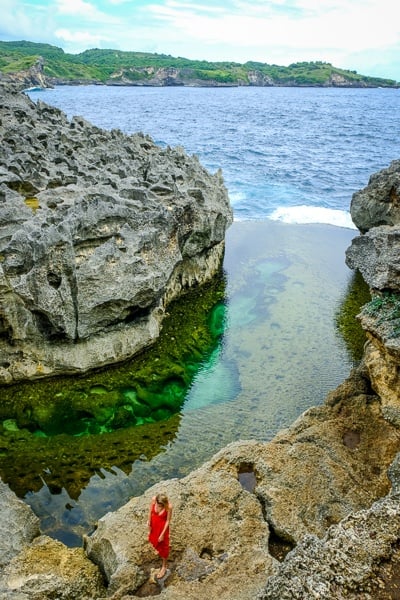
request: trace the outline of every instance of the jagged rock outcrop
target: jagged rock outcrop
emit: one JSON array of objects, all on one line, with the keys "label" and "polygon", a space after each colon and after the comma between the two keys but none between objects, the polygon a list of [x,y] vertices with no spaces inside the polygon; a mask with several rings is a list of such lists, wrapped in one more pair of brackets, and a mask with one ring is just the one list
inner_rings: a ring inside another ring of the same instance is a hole
[{"label": "jagged rock outcrop", "polygon": [[[379,396],[386,412],[386,417],[397,423],[400,422],[400,378],[399,374],[400,354],[399,322],[400,313],[398,308],[400,287],[400,159],[391,163],[389,167],[371,176],[367,187],[353,195],[351,206],[351,216],[362,234],[355,238],[346,252],[346,262],[350,268],[359,270],[370,288],[373,296],[372,302],[361,310],[359,317],[368,338],[364,357],[372,387]],[[390,409],[385,408],[388,404]]]},{"label": "jagged rock outcrop", "polygon": [[77,117],[70,120],[60,111],[41,102],[37,105],[24,95],[10,94],[3,88],[0,100],[0,384],[62,373],[82,372],[128,358],[157,339],[168,302],[192,286],[205,282],[219,271],[223,255],[225,231],[232,221],[232,213],[221,173],[210,175],[194,156],[190,157],[180,148],[159,148],[143,134],[125,135],[120,130],[104,131]]},{"label": "jagged rock outcrop", "polygon": [[24,598],[31,600],[48,600],[52,598],[59,600],[91,600],[103,596],[105,592],[102,575],[99,570],[86,556],[82,548],[68,548],[63,544],[46,536],[38,536],[30,545],[25,547],[6,567],[0,577],[0,600],[20,600]]},{"label": "jagged rock outcrop", "polygon": [[396,160],[391,163],[389,167],[371,175],[367,186],[353,194],[350,210],[353,222],[362,233],[366,233],[372,228],[376,228],[382,225],[387,225],[392,226],[400,224],[400,160]]},{"label": "jagged rock outcrop", "polygon": [[278,569],[276,573],[268,579],[265,590],[257,600],[301,600],[318,598],[325,600],[337,600],[341,598],[352,600],[388,600],[398,597],[400,553],[398,547],[400,536],[400,493],[388,496],[373,504],[370,509],[351,514],[338,524],[331,527],[322,539],[315,536],[306,535]]},{"label": "jagged rock outcrop", "polygon": [[0,600],[46,600],[52,598],[68,600],[91,600],[104,594],[104,580],[99,570],[86,556],[81,548],[68,549],[62,543],[40,535],[39,520],[34,514],[31,508],[21,500],[0,479]]},{"label": "jagged rock outcrop", "polygon": [[[12,582],[19,581],[10,598],[52,598],[65,585],[72,597],[125,599],[150,596],[157,592],[148,581],[149,572],[159,562],[148,545],[146,522],[150,497],[159,489],[168,493],[173,504],[171,574],[162,593],[164,600],[256,600],[278,600],[307,598],[385,600],[394,596],[400,562],[400,395],[396,330],[391,321],[365,309],[360,317],[368,336],[364,360],[342,385],[329,395],[323,405],[308,410],[289,428],[279,433],[271,442],[243,441],[231,444],[186,478],[164,481],[100,520],[96,531],[84,541],[88,559],[80,555],[77,566],[59,543],[40,537],[22,547],[7,563],[0,590],[12,590]],[[348,264],[364,273],[375,297],[384,298],[383,291],[391,291],[397,300],[396,276],[377,277],[386,259],[382,249],[394,250],[389,236],[397,224],[374,227],[370,220],[367,232],[360,236],[369,239],[388,232],[388,239],[376,244],[376,256],[358,251],[364,242],[354,241],[347,254]],[[58,548],[45,568],[51,573],[47,584],[38,562],[42,546]],[[88,588],[75,588],[74,572],[87,568],[90,575],[82,577]],[[10,212],[11,229],[26,218]],[[32,576],[39,595],[31,596],[27,586]],[[59,568],[71,561],[70,573],[59,573]],[[105,575],[107,592],[98,578],[99,570]],[[67,216],[70,208],[67,194],[63,199]],[[380,281],[391,282],[388,288],[382,287]],[[391,255],[395,272],[396,260],[394,251]],[[42,203],[47,199],[46,193],[39,197]],[[5,248],[11,247],[5,234]],[[20,196],[14,187],[15,202]]]},{"label": "jagged rock outcrop", "polygon": [[[162,481],[140,497],[134,498],[119,510],[100,519],[96,531],[84,541],[88,558],[104,573],[107,592],[98,588],[93,598],[127,599],[154,595],[158,589],[148,581],[149,572],[160,563],[147,541],[147,516],[150,499],[158,490],[167,492],[173,504],[171,574],[166,582],[163,597],[167,600],[239,600],[272,599],[297,598],[320,597],[333,600],[351,592],[354,597],[375,587],[378,573],[389,568],[396,558],[400,509],[397,495],[400,491],[400,424],[385,420],[380,399],[371,392],[365,370],[361,366],[336,390],[329,395],[324,405],[307,410],[290,428],[281,432],[270,442],[245,441],[232,443],[186,478]],[[99,585],[98,573],[60,544],[39,537],[12,559],[1,582],[3,589],[9,589],[17,580],[19,593],[27,593],[29,580],[43,594],[26,598],[51,598],[63,580],[67,590],[74,589],[74,570],[87,569],[82,581],[87,587],[79,592],[84,599],[86,590]],[[49,559],[45,564],[46,580],[39,560],[43,547],[48,547]],[[67,574],[59,569],[67,564],[72,565]]]},{"label": "jagged rock outcrop", "polygon": [[52,86],[47,79],[44,73],[44,61],[42,57],[39,57],[33,65],[28,69],[12,73],[8,73],[7,75],[0,73],[0,83],[14,86],[16,90],[20,90],[37,87],[42,88],[51,88]]}]

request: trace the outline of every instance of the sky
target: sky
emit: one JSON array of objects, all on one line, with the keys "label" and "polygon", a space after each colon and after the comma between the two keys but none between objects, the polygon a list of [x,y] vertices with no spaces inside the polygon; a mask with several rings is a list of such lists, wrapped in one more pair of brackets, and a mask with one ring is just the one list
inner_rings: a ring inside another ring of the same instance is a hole
[{"label": "sky", "polygon": [[400,80],[400,17],[397,0],[253,0],[249,2],[241,0],[214,1],[210,0],[50,0],[2,0],[0,16],[0,41],[25,40],[48,43],[62,48],[65,52],[76,53],[92,48],[153,52],[200,60],[245,62],[250,60],[285,66],[298,61],[327,61],[337,67],[354,70],[361,74]]}]

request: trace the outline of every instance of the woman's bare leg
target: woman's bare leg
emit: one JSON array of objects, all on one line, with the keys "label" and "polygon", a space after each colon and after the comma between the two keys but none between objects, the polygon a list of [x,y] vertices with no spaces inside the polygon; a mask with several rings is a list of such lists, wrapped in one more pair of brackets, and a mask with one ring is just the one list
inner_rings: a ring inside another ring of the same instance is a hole
[{"label": "woman's bare leg", "polygon": [[167,566],[167,559],[163,558],[162,561],[162,565],[160,570],[157,575],[157,576],[160,580],[165,575]]}]

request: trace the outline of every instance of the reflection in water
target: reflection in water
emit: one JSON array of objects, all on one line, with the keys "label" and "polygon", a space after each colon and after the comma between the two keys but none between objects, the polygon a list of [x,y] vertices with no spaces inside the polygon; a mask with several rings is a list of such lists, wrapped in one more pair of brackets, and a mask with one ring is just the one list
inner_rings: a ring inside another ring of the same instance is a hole
[{"label": "reflection in water", "polygon": [[187,391],[200,367],[214,363],[224,328],[225,316],[224,292],[225,282],[222,276],[217,276],[213,282],[171,304],[160,338],[156,344],[133,360],[85,377],[52,379],[3,388],[0,410],[0,472],[3,479],[21,498],[28,492],[37,492],[45,483],[51,493],[60,493],[64,487],[71,499],[76,499],[93,474],[116,466],[128,475],[135,460],[150,460],[172,441],[179,425],[180,413]]},{"label": "reflection in water", "polygon": [[[228,230],[224,265],[225,279],[219,279],[209,288],[199,288],[171,313],[158,344],[129,363],[73,380],[50,380],[6,390],[0,411],[0,472],[40,516],[42,531],[71,545],[80,545],[82,534],[92,530],[95,522],[108,511],[114,510],[158,481],[185,476],[230,442],[240,439],[270,440],[278,430],[288,426],[305,410],[322,402],[327,394],[347,376],[353,361],[343,340],[338,334],[337,305],[348,307],[343,297],[353,294],[352,274],[344,263],[344,252],[354,235],[353,231],[323,226],[293,226],[270,222],[236,223]],[[352,312],[344,308],[349,324],[364,301],[355,297]],[[65,433],[66,418],[70,433]],[[162,420],[153,421],[156,413]]]},{"label": "reflection in water", "polygon": [[356,271],[352,276],[336,316],[336,326],[346,345],[351,360],[355,363],[359,362],[362,358],[364,345],[366,340],[366,336],[357,319],[357,315],[360,311],[360,307],[369,302],[371,298],[368,286],[364,280],[360,272]]}]

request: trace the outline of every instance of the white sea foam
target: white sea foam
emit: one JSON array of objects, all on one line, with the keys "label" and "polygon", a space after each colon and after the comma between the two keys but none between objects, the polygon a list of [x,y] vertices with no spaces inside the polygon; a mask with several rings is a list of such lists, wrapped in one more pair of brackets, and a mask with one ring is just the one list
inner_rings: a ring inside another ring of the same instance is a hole
[{"label": "white sea foam", "polygon": [[293,224],[308,224],[312,223],[327,224],[340,227],[352,229],[356,229],[349,212],[345,211],[313,206],[300,205],[289,207],[280,207],[274,210],[269,217],[271,219]]}]

